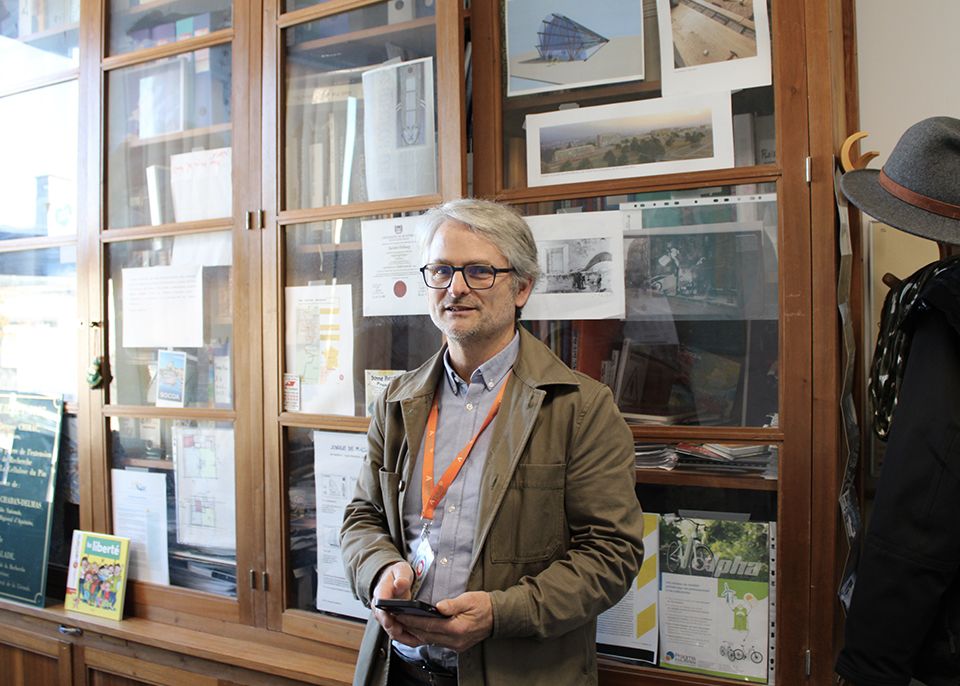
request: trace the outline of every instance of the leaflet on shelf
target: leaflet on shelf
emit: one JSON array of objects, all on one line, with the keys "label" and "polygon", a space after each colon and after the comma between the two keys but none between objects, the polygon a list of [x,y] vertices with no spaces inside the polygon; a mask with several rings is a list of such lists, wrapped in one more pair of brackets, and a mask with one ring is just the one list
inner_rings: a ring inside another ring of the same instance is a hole
[{"label": "leaflet on shelf", "polygon": [[64,603],[65,609],[114,620],[122,619],[125,590],[128,574],[129,539],[125,537],[75,530],[73,536]]}]

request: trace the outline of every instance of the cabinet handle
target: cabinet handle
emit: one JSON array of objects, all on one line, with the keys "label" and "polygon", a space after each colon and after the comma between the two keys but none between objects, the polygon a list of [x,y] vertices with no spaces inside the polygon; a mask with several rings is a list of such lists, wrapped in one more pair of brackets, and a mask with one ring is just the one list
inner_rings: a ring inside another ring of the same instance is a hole
[{"label": "cabinet handle", "polygon": [[59,625],[58,630],[60,634],[71,636],[83,636],[83,629],[78,627],[70,627],[63,625]]}]

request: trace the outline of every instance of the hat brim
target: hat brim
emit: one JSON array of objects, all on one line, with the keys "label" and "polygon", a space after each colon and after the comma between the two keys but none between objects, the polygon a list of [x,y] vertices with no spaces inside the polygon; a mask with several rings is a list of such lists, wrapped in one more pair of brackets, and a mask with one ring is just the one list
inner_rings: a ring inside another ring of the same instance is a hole
[{"label": "hat brim", "polygon": [[879,170],[871,169],[849,171],[841,177],[841,187],[844,194],[853,204],[867,214],[885,224],[918,236],[933,240],[956,244],[960,243],[960,221],[924,210],[909,204],[890,194],[879,185]]}]

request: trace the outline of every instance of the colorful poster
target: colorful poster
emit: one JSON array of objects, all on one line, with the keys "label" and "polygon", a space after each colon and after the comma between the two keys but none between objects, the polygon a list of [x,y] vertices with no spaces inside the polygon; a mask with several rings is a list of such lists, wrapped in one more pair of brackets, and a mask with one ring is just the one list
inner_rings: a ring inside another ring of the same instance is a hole
[{"label": "colorful poster", "polygon": [[300,412],[321,413],[355,416],[353,366],[353,352],[354,344],[352,290],[350,284],[289,287],[285,289],[286,302],[285,307],[286,317],[285,372],[300,377],[301,389]]},{"label": "colorful poster", "polygon": [[769,602],[772,579],[770,572],[770,523],[681,517],[669,514],[660,520],[660,666],[667,669],[705,674],[758,683],[767,683],[770,624]]}]

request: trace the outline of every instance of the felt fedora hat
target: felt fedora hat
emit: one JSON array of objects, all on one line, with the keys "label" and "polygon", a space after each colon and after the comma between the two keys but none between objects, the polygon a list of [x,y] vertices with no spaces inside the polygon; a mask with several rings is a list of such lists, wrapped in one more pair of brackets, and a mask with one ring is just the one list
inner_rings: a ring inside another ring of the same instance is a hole
[{"label": "felt fedora hat", "polygon": [[841,188],[849,200],[867,214],[888,225],[925,238],[960,245],[960,120],[950,117],[939,116],[925,119],[913,125],[903,134],[881,170],[866,169],[849,171],[841,177]]}]

